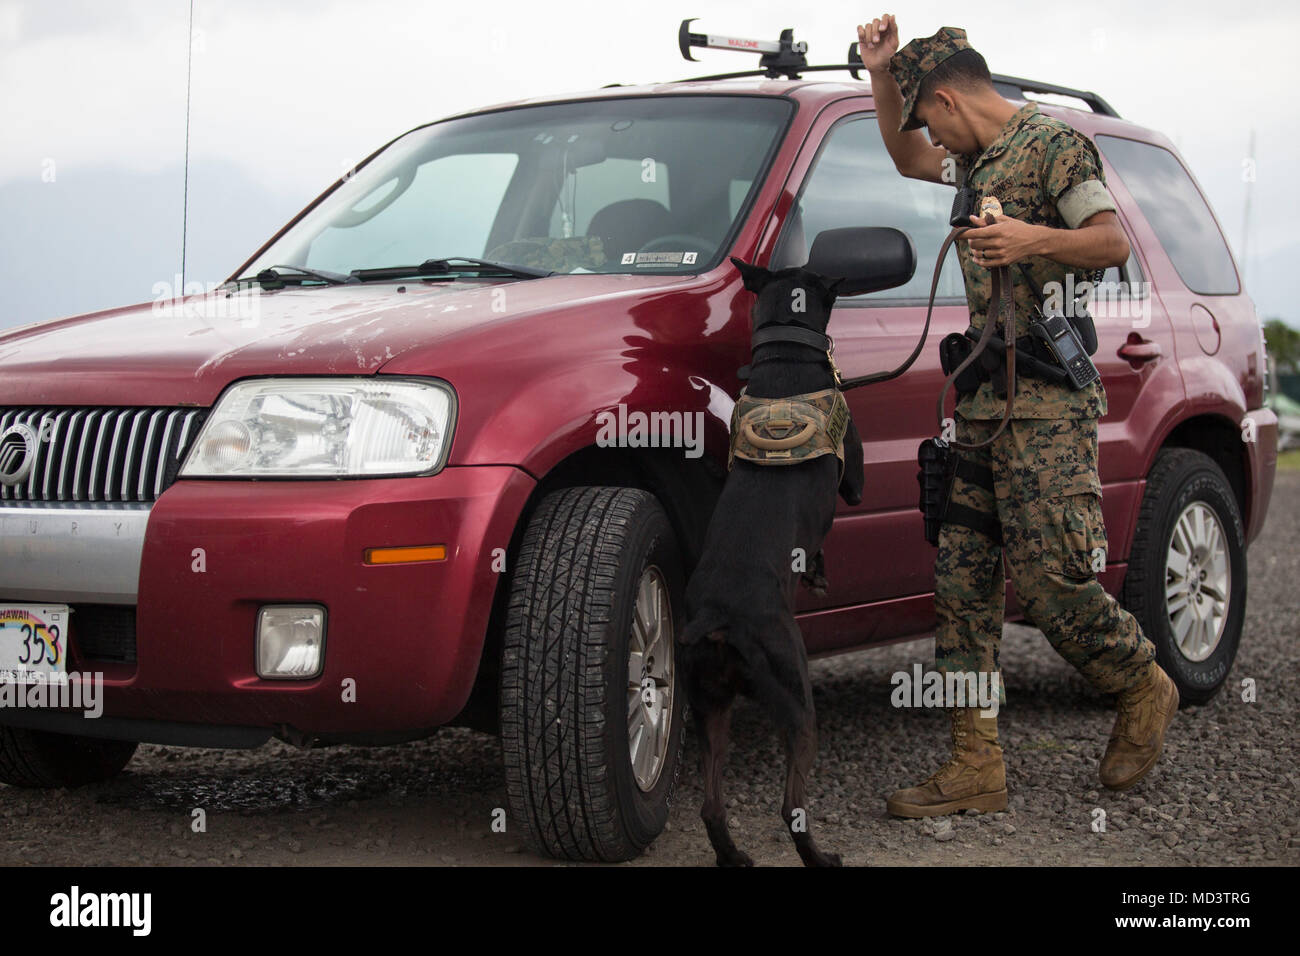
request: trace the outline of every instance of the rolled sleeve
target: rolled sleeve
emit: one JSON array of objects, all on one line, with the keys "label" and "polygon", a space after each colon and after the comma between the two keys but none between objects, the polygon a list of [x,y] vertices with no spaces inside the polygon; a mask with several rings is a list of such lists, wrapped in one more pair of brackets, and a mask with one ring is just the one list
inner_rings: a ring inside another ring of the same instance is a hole
[{"label": "rolled sleeve", "polygon": [[1105,177],[1096,145],[1085,135],[1073,129],[1067,129],[1053,135],[1043,156],[1042,182],[1046,198],[1056,206],[1058,212],[1069,228],[1076,228],[1097,212],[1117,209],[1105,186]]},{"label": "rolled sleeve", "polygon": [[1098,180],[1091,179],[1071,187],[1059,196],[1056,202],[1057,210],[1070,229],[1076,229],[1089,218],[1099,212],[1116,210],[1116,206],[1104,184]]}]

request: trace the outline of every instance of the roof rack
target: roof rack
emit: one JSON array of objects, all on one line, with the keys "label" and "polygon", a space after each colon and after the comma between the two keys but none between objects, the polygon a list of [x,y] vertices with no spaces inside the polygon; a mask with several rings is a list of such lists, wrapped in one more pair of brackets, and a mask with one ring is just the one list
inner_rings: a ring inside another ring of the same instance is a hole
[{"label": "roof rack", "polygon": [[1026,93],[1035,93],[1068,96],[1084,102],[1094,113],[1118,118],[1119,114],[1109,103],[1096,93],[1062,86],[993,73],[992,78],[995,88],[1003,95],[1027,100]]},{"label": "roof rack", "polygon": [[697,61],[690,53],[691,47],[729,50],[761,54],[760,70],[702,78],[707,79],[730,78],[734,76],[762,75],[772,78],[783,76],[798,80],[800,70],[808,69],[806,55],[807,43],[803,41],[794,42],[792,28],[782,29],[779,41],[763,41],[709,34],[690,33],[690,25],[696,18],[683,19],[680,26],[678,39],[679,49],[684,59]]},{"label": "roof rack", "polygon": [[[761,76],[775,79],[783,76],[796,81],[806,72],[847,71],[856,79],[862,79],[863,65],[856,42],[849,43],[845,64],[808,65],[806,56],[808,43],[794,41],[792,28],[782,29],[779,41],[760,41],[718,35],[692,33],[689,26],[697,17],[682,20],[679,30],[678,43],[683,58],[696,62],[690,51],[692,47],[729,50],[761,54],[759,69],[687,78],[676,82],[708,81]],[[1068,96],[1082,101],[1095,113],[1119,118],[1118,112],[1100,96],[1092,92],[1000,74],[992,74],[993,87],[1002,95],[1027,100],[1026,93],[1035,93]]]}]

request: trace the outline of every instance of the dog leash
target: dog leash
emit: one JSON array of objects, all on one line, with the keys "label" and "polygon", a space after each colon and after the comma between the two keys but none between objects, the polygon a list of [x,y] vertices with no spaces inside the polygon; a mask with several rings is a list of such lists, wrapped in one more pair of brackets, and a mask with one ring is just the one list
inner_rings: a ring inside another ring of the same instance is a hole
[{"label": "dog leash", "polygon": [[[998,315],[1002,317],[1004,334],[1014,336],[1014,301],[1009,268],[1001,265],[993,271],[990,301],[984,328],[979,339],[969,355],[946,378],[937,401],[936,414],[941,430],[944,422],[944,403],[948,391],[958,377],[987,347],[992,338]],[[997,428],[987,439],[975,443],[949,442],[949,447],[964,450],[974,450],[991,444],[1005,429],[1011,419],[1016,386],[1015,373],[1016,350],[1012,348],[1006,353],[1006,401],[1002,418]]]},{"label": "dog leash", "polygon": [[[948,391],[958,375],[982,354],[992,337],[998,317],[1002,318],[1004,330],[1014,330],[1014,304],[1012,278],[1008,266],[1000,266],[993,269],[991,294],[985,325],[980,338],[966,359],[946,378],[937,403],[937,417],[941,427],[943,422],[943,405]],[[949,233],[942,243],[933,270],[923,331],[912,353],[896,369],[845,379],[839,384],[842,391],[887,381],[902,375],[915,361],[922,351],[927,341],[940,276],[946,256],[953,243],[974,227],[958,226]],[[996,431],[985,441],[972,444],[949,442],[951,447],[967,450],[979,448],[991,443],[1006,427],[1011,417],[1015,388],[1014,354],[1007,361],[1007,399],[1002,419]],[[993,215],[988,215],[985,220],[988,225],[996,224]]]}]

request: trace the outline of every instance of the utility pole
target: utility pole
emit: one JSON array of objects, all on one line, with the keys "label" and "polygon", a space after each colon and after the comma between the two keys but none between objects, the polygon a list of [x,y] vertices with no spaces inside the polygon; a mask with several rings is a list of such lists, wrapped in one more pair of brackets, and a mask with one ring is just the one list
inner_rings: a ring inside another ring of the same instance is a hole
[{"label": "utility pole", "polygon": [[181,289],[174,290],[174,297],[179,298],[184,295],[185,285],[187,241],[188,183],[188,159],[189,153],[192,62],[194,40],[193,29],[193,0],[189,2],[189,19],[187,33],[187,77],[184,166],[183,209],[182,242]]},{"label": "utility pole", "polygon": [[1257,166],[1255,157],[1256,139],[1256,132],[1253,127],[1250,134],[1247,153],[1242,165],[1245,190],[1242,229],[1241,254],[1241,270],[1244,284],[1248,276],[1249,260],[1249,244],[1251,224],[1251,203],[1254,183],[1256,178]]}]

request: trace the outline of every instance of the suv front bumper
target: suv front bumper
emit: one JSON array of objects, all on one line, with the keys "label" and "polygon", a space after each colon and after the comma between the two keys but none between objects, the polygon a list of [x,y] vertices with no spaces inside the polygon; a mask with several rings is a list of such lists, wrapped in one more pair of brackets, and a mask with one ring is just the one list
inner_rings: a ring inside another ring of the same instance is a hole
[{"label": "suv front bumper", "polygon": [[[178,481],[148,510],[122,513],[148,519],[142,542],[129,537],[119,551],[115,591],[79,581],[77,564],[22,571],[10,560],[0,566],[0,599],[30,603],[130,600],[122,568],[138,567],[134,661],[103,662],[81,656],[74,612],[68,669],[103,674],[103,727],[77,731],[66,714],[0,709],[0,721],[65,731],[182,743],[190,726],[195,743],[207,743],[218,727],[231,742],[273,734],[291,739],[413,736],[447,722],[463,708],[475,680],[494,598],[514,529],[535,482],[524,471],[508,466],[447,467],[434,477],[327,481]],[[323,673],[312,680],[264,680],[257,675],[255,634],[259,608],[269,604],[320,604],[327,610]],[[406,564],[368,565],[367,548],[445,544],[446,560]],[[8,556],[42,538],[39,531],[21,543],[15,534],[31,527],[5,523],[0,555]]]}]

